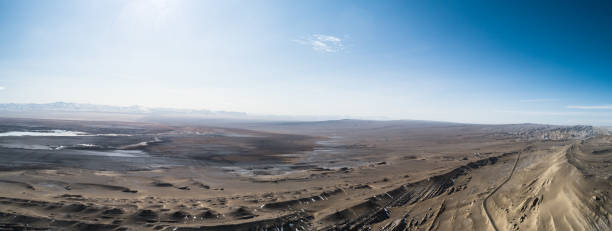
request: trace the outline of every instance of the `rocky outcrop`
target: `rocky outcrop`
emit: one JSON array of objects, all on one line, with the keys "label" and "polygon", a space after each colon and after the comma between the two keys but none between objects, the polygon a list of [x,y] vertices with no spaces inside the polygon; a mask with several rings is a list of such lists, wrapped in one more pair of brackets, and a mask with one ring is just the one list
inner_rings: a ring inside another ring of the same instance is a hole
[{"label": "rocky outcrop", "polygon": [[596,129],[591,126],[578,125],[576,126],[544,126],[535,128],[521,129],[514,134],[523,139],[532,140],[574,140],[587,139],[595,136],[599,134],[599,130]]}]

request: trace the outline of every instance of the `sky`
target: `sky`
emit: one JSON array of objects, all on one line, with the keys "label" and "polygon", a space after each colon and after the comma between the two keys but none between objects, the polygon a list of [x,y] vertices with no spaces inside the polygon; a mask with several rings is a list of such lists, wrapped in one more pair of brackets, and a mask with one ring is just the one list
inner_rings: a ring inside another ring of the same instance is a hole
[{"label": "sky", "polygon": [[0,103],[33,103],[68,102],[112,105],[203,109],[244,112],[260,115],[324,116],[372,119],[409,119],[480,123],[532,123],[612,125],[612,1],[354,1],[174,1],[170,0],[40,1],[16,1],[0,0]]}]

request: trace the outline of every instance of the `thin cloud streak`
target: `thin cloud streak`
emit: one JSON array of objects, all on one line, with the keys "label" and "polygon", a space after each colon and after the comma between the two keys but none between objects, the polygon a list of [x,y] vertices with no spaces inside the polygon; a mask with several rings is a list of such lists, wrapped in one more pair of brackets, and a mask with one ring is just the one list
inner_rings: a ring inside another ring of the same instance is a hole
[{"label": "thin cloud streak", "polygon": [[569,109],[575,109],[590,110],[597,109],[601,110],[601,109],[605,110],[608,109],[612,109],[612,105],[571,105],[566,107]]},{"label": "thin cloud streak", "polygon": [[548,98],[542,98],[540,99],[528,99],[520,100],[520,102],[526,103],[530,103],[547,102],[551,102],[558,101],[558,99]]},{"label": "thin cloud streak", "polygon": [[0,90],[5,90],[5,87],[1,86],[0,85]]},{"label": "thin cloud streak", "polygon": [[552,111],[531,111],[511,110],[498,110],[495,112],[514,114],[524,115],[543,116],[566,116],[587,115],[594,116],[599,115],[595,113],[581,112],[572,112]]},{"label": "thin cloud streak", "polygon": [[305,39],[301,39],[293,40],[295,42],[302,45],[306,45],[311,46],[312,49],[319,52],[334,53],[343,50],[344,48],[343,40],[337,37],[329,35],[318,34],[314,34]]}]

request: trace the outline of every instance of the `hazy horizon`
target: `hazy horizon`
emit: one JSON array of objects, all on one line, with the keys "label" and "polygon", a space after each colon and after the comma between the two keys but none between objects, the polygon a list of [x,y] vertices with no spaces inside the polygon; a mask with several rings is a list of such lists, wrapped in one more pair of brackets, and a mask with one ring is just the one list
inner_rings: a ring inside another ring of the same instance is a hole
[{"label": "hazy horizon", "polygon": [[[22,104],[8,103],[4,104],[0,103],[0,117],[34,119],[60,119],[94,121],[138,121],[138,118],[122,117],[113,117],[112,114],[125,115],[150,115],[150,117],[139,119],[152,120],[162,120],[179,121],[183,119],[187,121],[198,121],[216,123],[213,121],[256,122],[316,122],[339,121],[343,120],[392,122],[395,121],[418,121],[439,123],[462,124],[485,125],[501,125],[534,124],[558,126],[571,126],[580,125],[593,126],[603,128],[610,128],[611,124],[567,123],[543,123],[525,122],[507,123],[485,122],[474,122],[401,118],[373,117],[364,117],[345,115],[312,115],[308,116],[300,115],[276,114],[261,114],[245,112],[229,111],[218,111],[201,108],[146,107],[138,105],[126,105],[128,106],[116,105],[82,104],[67,102],[55,102],[51,103],[26,103]],[[85,110],[88,108],[77,110],[56,110],[38,111],[29,109],[15,110],[7,110],[1,106],[9,104],[23,105],[34,105],[43,106],[59,104],[76,104],[81,106],[121,108],[123,110],[132,109],[136,111],[108,111],[108,108],[97,108],[100,110]],[[42,112],[55,112],[55,114],[41,115],[37,113]],[[66,118],[69,114],[72,117]]]},{"label": "hazy horizon", "polygon": [[612,125],[612,48],[609,42],[612,38],[611,3],[481,2],[442,3],[343,1],[284,2],[280,1],[245,2],[233,1],[118,1],[0,1],[0,103],[38,103],[67,102],[122,106],[160,107],[242,112],[259,115],[302,116],[333,116],[351,118],[403,119],[476,123],[526,123]]}]

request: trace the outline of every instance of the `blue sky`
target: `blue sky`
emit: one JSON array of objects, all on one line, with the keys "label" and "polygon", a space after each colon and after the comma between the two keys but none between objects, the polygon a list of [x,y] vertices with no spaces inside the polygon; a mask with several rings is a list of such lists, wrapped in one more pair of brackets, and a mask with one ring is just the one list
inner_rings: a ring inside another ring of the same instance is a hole
[{"label": "blue sky", "polygon": [[481,1],[458,2],[434,1],[167,1],[3,1],[0,6],[0,103],[43,103],[59,101],[116,105],[134,105],[238,111],[256,114],[322,116],[342,116],[356,118],[416,119],[480,123],[539,123],[612,125],[612,21],[612,3],[585,2]]}]

